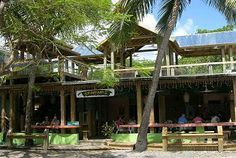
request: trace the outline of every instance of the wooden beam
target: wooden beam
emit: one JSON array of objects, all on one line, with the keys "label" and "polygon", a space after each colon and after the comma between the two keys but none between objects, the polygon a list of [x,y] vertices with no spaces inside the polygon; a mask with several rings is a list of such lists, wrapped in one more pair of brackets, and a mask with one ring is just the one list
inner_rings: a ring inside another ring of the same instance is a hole
[{"label": "wooden beam", "polygon": [[[223,143],[223,137],[218,137],[218,151],[221,152],[223,151],[223,145],[224,141]],[[219,135],[223,136],[223,130],[222,126],[217,126],[217,130],[218,134]]]},{"label": "wooden beam", "polygon": [[58,65],[59,63],[58,69],[60,76],[60,81],[63,81],[61,82],[65,81],[64,68],[64,59],[62,59],[58,58]]},{"label": "wooden beam", "polygon": [[[233,50],[231,45],[229,48],[229,49],[230,62],[233,62],[234,61],[233,56]],[[232,71],[234,68],[234,64],[230,63],[232,64],[230,66]]]},{"label": "wooden beam", "polygon": [[[153,124],[155,123],[155,119],[154,108],[154,104],[153,106],[150,113],[150,123]],[[155,128],[150,128],[150,133],[154,133],[155,132]]]},{"label": "wooden beam", "polygon": [[111,54],[111,69],[114,70],[115,68],[115,62],[114,51],[112,51]]},{"label": "wooden beam", "polygon": [[131,38],[131,40],[135,40],[144,39],[151,39],[156,38],[156,36],[150,35],[140,35],[142,36],[138,36]]},{"label": "wooden beam", "polygon": [[[66,123],[66,118],[65,113],[66,109],[65,106],[66,108],[65,103],[65,93],[63,87],[60,91],[60,106],[61,118],[61,122],[60,120],[61,124],[61,125],[65,125]],[[62,133],[64,133],[64,130],[62,130]]]},{"label": "wooden beam", "polygon": [[105,69],[107,69],[107,56],[108,55],[104,54],[103,62],[104,68]]},{"label": "wooden beam", "polygon": [[71,121],[76,121],[76,102],[75,93],[74,89],[71,89],[70,95],[71,109]]},{"label": "wooden beam", "polygon": [[10,115],[9,129],[12,129],[10,130],[14,131],[14,108],[15,110],[14,103],[14,96],[13,92],[10,92],[9,96],[10,102],[10,112],[9,117]]},{"label": "wooden beam", "polygon": [[[226,62],[225,53],[225,51],[223,47],[221,50],[222,57],[222,61],[223,63]],[[226,70],[226,64],[223,64],[223,71],[225,74]]]},{"label": "wooden beam", "polygon": [[234,103],[232,107],[231,108],[231,118],[234,123],[236,120],[236,78],[234,78],[233,81],[233,89]]},{"label": "wooden beam", "polygon": [[3,93],[1,99],[2,97],[1,103],[2,107],[1,105],[1,125],[2,133],[4,131],[6,124],[6,118],[5,120],[6,114],[6,94]]},{"label": "wooden beam", "polygon": [[142,95],[141,88],[141,84],[142,83],[138,82],[136,84],[136,96],[137,104],[136,102],[137,106],[137,123],[140,124],[141,124],[142,116]]},{"label": "wooden beam", "polygon": [[[71,121],[76,121],[76,102],[75,93],[74,89],[71,89],[70,93],[70,97],[71,109],[70,108],[71,112],[70,110]],[[72,129],[72,133],[75,133],[76,131],[76,129]]]}]

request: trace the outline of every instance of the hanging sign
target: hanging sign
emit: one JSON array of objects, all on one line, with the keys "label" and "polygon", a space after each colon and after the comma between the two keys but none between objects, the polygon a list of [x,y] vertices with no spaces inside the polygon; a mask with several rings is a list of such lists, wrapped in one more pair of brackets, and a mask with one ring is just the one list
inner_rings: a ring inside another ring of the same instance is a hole
[{"label": "hanging sign", "polygon": [[93,90],[86,90],[76,91],[76,97],[79,98],[85,98],[100,97],[110,97],[115,95],[115,90],[113,89],[95,89]]}]

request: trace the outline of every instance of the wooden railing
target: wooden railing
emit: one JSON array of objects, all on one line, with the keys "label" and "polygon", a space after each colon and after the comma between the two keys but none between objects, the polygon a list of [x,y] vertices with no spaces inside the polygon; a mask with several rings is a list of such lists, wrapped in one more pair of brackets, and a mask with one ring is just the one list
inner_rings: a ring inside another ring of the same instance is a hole
[{"label": "wooden railing", "polygon": [[[87,66],[87,65],[80,62],[69,59],[60,59],[60,61],[57,59],[53,59],[55,60],[49,61],[45,60],[41,61],[37,68],[36,75],[39,76],[47,76],[56,75],[60,73],[60,69],[62,69],[62,73],[64,73],[67,75],[71,75],[77,78],[79,78],[83,80],[86,80],[88,75],[89,70],[90,72],[90,67]],[[12,68],[13,72],[13,76],[19,78],[24,76],[28,76],[30,69],[29,70],[30,61],[23,61],[25,62],[20,62],[13,64]]]},{"label": "wooden railing", "polygon": [[[207,63],[189,64],[177,65],[161,66],[161,69],[160,76],[188,76],[207,75],[227,74],[230,74],[236,72],[236,61],[232,61],[234,62],[217,62]],[[141,73],[138,72],[141,71],[146,71],[150,73],[150,75],[151,77],[154,69],[154,67],[146,67],[142,68],[136,68],[122,69],[118,69],[114,71],[120,74],[121,78],[132,77],[142,77]]]}]

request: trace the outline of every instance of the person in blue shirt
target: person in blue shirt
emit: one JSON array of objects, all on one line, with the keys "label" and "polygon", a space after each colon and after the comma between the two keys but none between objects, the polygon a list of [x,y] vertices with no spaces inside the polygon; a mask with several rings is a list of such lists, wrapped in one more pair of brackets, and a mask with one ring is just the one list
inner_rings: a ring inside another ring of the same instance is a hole
[{"label": "person in blue shirt", "polygon": [[178,123],[187,123],[188,122],[185,116],[185,114],[182,114],[178,119]]}]

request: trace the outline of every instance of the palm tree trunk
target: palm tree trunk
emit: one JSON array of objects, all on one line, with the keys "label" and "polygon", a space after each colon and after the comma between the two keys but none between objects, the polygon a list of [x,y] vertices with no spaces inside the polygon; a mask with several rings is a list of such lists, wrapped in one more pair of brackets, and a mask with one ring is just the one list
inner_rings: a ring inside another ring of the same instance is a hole
[{"label": "palm tree trunk", "polygon": [[[28,91],[27,100],[25,116],[25,133],[27,134],[31,134],[32,132],[31,124],[32,122],[32,101],[33,89],[35,81],[35,76],[36,66],[34,62],[31,66],[30,72],[29,74]],[[32,144],[32,140],[28,140],[30,141],[26,141],[26,146],[31,146]]]},{"label": "palm tree trunk", "polygon": [[140,152],[145,151],[147,148],[147,135],[149,122],[151,109],[152,109],[154,102],[156,91],[158,85],[160,72],[162,63],[162,60],[164,56],[166,48],[167,48],[171,34],[175,26],[177,21],[180,2],[179,0],[175,0],[174,3],[174,5],[172,9],[172,13],[170,17],[169,18],[166,31],[165,30],[164,36],[161,43],[157,57],[155,63],[155,67],[151,85],[148,95],[147,101],[145,105],[140,128],[138,135],[137,141],[135,145],[135,149],[133,150]]}]

